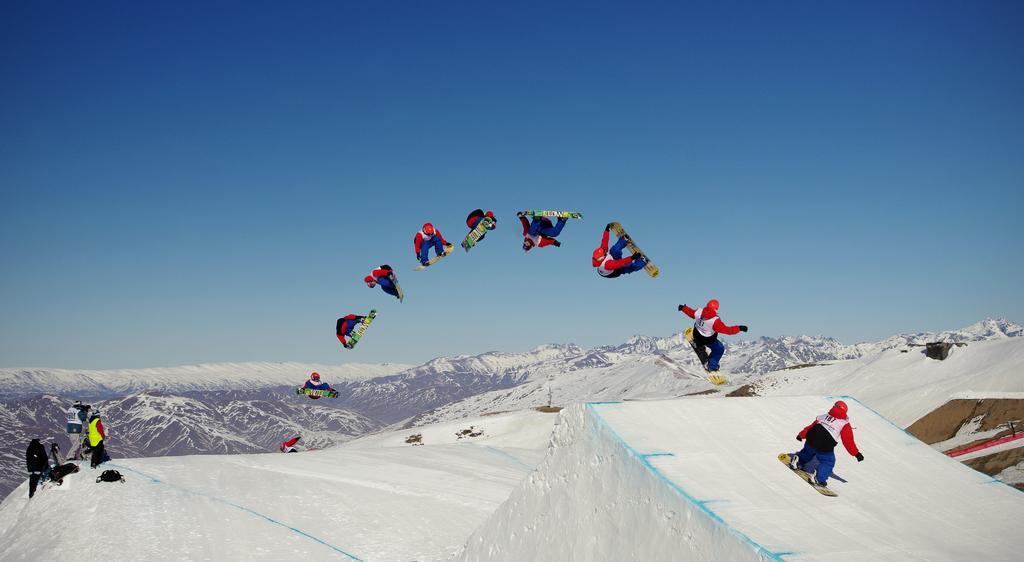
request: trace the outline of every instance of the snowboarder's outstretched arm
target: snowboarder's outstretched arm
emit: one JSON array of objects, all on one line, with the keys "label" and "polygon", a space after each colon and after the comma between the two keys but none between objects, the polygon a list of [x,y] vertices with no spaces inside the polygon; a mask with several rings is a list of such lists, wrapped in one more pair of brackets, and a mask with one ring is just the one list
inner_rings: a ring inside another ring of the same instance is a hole
[{"label": "snowboarder's outstretched arm", "polygon": [[719,317],[714,323],[713,328],[716,332],[727,335],[735,335],[742,331],[747,331],[745,326],[741,325],[731,326],[725,325]]},{"label": "snowboarder's outstretched arm", "polygon": [[521,216],[518,217],[521,222],[523,229],[523,236],[525,236],[529,233],[530,225],[529,221],[523,216],[519,215]]},{"label": "snowboarder's outstretched arm", "polygon": [[684,304],[678,306],[678,310],[682,312],[691,318],[695,318],[696,310],[691,308]]},{"label": "snowboarder's outstretched arm", "polygon": [[848,453],[852,456],[857,457],[859,461],[863,459],[854,440],[853,430],[851,424],[847,423],[840,432],[840,436],[844,446]]}]

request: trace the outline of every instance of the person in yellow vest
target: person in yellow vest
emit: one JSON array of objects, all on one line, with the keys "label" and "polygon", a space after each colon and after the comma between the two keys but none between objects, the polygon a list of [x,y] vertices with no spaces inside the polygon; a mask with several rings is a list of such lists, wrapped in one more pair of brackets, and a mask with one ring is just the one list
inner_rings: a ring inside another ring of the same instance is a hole
[{"label": "person in yellow vest", "polygon": [[88,438],[92,453],[91,458],[91,468],[97,468],[103,462],[104,454],[104,447],[105,431],[101,421],[99,413],[95,412],[90,418],[88,429]]}]

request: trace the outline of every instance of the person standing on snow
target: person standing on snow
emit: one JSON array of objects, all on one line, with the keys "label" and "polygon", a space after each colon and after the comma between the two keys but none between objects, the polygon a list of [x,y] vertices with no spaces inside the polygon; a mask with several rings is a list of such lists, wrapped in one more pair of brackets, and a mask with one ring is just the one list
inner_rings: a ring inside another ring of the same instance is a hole
[{"label": "person standing on snow", "polygon": [[[312,372],[308,380],[304,384],[303,388],[315,390],[335,390],[327,383],[321,382],[321,378],[318,372]],[[307,397],[315,400],[321,398],[318,396],[313,396],[311,395]]]},{"label": "person standing on snow", "polygon": [[629,274],[641,270],[647,265],[648,261],[642,253],[635,253],[624,259],[621,252],[628,246],[629,238],[621,238],[609,249],[608,244],[612,223],[609,223],[604,230],[600,246],[594,250],[592,257],[592,265],[596,268],[599,275],[606,278],[614,278],[624,274]]},{"label": "person standing on snow", "polygon": [[349,314],[337,320],[336,327],[336,336],[345,348],[352,348],[352,344],[346,341],[345,337],[351,335],[352,331],[363,322],[366,317],[353,314]]},{"label": "person standing on snow", "polygon": [[105,438],[105,430],[101,421],[99,412],[94,412],[89,420],[88,433],[89,444],[91,448],[91,458],[90,467],[95,469],[104,462],[105,450],[104,442]]},{"label": "person standing on snow", "polygon": [[29,498],[33,497],[40,479],[48,473],[50,468],[49,462],[45,448],[38,439],[32,439],[26,451],[26,464],[29,475]]},{"label": "person standing on snow", "polygon": [[418,231],[414,238],[414,245],[417,258],[421,265],[427,266],[429,261],[429,249],[433,248],[437,256],[442,256],[446,254],[446,249],[449,245],[438,230],[430,223],[425,223],[420,231]]},{"label": "person standing on snow", "polygon": [[543,247],[551,245],[560,247],[561,243],[556,239],[560,234],[568,219],[564,217],[559,217],[556,224],[552,224],[549,218],[535,216],[528,222],[523,212],[519,212],[517,215],[522,224],[524,240],[523,243],[523,251],[528,251],[535,247]]},{"label": "person standing on snow", "polygon": [[[467,225],[471,231],[477,227],[482,220],[486,217],[491,219],[491,223],[486,230],[495,230],[497,221],[493,212],[489,210],[485,212],[481,209],[476,209],[469,214],[466,221]],[[483,240],[486,235],[486,231],[479,237],[478,241]]]},{"label": "person standing on snow", "polygon": [[[710,372],[718,372],[720,360],[725,351],[725,345],[718,340],[718,334],[734,335],[740,332],[748,332],[748,327],[744,325],[732,326],[726,325],[718,316],[719,300],[711,299],[703,308],[695,310],[682,303],[677,309],[695,320],[693,332],[693,346],[705,369]],[[706,348],[712,350],[709,356]]]},{"label": "person standing on snow", "polygon": [[296,436],[291,439],[281,443],[279,448],[280,452],[285,453],[293,453],[300,452],[295,447],[296,443],[300,440],[301,436]]},{"label": "person standing on snow", "polygon": [[835,465],[834,447],[841,441],[848,453],[860,462],[864,460],[864,456],[859,450],[854,440],[853,429],[848,418],[848,405],[839,399],[827,413],[817,416],[813,422],[802,430],[796,437],[798,441],[805,441],[804,446],[795,457],[791,456],[791,467],[800,470],[814,459],[818,460],[815,476],[816,483],[825,487]]},{"label": "person standing on snow", "polygon": [[373,270],[370,275],[365,277],[364,281],[370,289],[379,284],[384,292],[399,299],[399,294],[394,282],[393,271],[390,265],[385,264]]}]

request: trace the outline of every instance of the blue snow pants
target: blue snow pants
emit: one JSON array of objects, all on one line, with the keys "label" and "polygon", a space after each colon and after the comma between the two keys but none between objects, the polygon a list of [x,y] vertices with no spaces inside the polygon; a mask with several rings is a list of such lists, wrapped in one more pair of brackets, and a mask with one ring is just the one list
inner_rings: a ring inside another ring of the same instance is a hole
[{"label": "blue snow pants", "polygon": [[419,257],[421,264],[428,261],[428,252],[430,248],[434,248],[435,254],[440,255],[444,252],[444,245],[442,244],[439,236],[434,236],[428,241],[424,241],[421,245]]},{"label": "blue snow pants", "polygon": [[[648,261],[645,258],[640,260],[634,260],[628,265],[615,270],[622,274],[629,274],[641,270],[647,265]],[[622,253],[627,245],[627,241],[621,238],[608,250],[613,259],[617,260],[622,259]]]},{"label": "blue snow pants", "polygon": [[559,218],[556,224],[552,226],[549,220],[545,220],[544,217],[534,217],[532,221],[528,232],[530,236],[535,236],[539,235],[551,238],[556,238],[560,233],[566,223],[567,219],[563,218]]},{"label": "blue snow pants", "polygon": [[817,458],[818,462],[815,479],[820,484],[825,484],[832,473],[835,463],[835,455],[833,451],[818,451],[805,442],[803,449],[797,455],[798,459],[797,466],[802,467],[808,463],[814,458]]},{"label": "blue snow pants", "polygon": [[708,369],[712,371],[717,371],[719,368],[719,363],[725,351],[725,345],[720,340],[716,339],[706,345],[711,350],[708,359]]},{"label": "blue snow pants", "polygon": [[377,278],[377,282],[380,286],[384,292],[395,297],[399,297],[398,292],[394,285],[390,276],[385,276]]}]

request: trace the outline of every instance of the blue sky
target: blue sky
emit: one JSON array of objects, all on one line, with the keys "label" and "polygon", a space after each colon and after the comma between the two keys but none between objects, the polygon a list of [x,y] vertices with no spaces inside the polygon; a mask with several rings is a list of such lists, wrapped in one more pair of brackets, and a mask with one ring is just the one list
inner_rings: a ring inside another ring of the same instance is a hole
[{"label": "blue sky", "polygon": [[[685,328],[675,305],[719,298],[724,321],[750,325],[748,337],[822,333],[852,343],[909,331],[957,328],[991,315],[1024,320],[1021,296],[1024,188],[1024,6],[1018,2],[785,3],[743,2],[329,2],[103,3],[18,1],[0,9],[0,366],[105,368],[255,360],[422,362],[438,355],[525,350],[547,342],[616,343],[634,334],[667,335]],[[450,239],[462,239],[465,214],[478,206],[496,211],[500,226],[477,248],[415,273],[411,236],[430,220]],[[605,222],[620,220],[663,271],[658,280],[637,274],[613,280],[599,278],[588,262]],[[515,211],[527,208],[577,209],[586,217],[565,227],[562,247],[523,254]],[[380,318],[356,350],[343,350],[332,333],[337,316],[377,308]],[[360,279],[382,262],[395,266],[407,297],[401,305]]]}]

